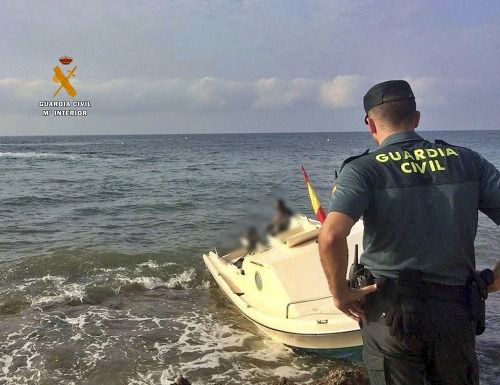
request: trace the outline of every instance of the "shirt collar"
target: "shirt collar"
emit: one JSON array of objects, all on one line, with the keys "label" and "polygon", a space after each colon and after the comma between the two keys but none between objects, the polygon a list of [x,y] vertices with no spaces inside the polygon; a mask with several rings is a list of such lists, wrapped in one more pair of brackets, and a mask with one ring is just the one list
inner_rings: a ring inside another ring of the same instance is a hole
[{"label": "shirt collar", "polygon": [[409,141],[422,140],[424,139],[414,131],[406,131],[404,132],[396,133],[391,135],[385,139],[382,143],[380,147],[383,147],[397,143]]}]

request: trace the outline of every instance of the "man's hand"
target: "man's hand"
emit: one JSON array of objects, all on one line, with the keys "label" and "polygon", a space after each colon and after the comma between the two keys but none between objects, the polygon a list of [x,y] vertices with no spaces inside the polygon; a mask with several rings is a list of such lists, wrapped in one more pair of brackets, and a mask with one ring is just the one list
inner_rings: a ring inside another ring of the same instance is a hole
[{"label": "man's hand", "polygon": [[488,286],[487,289],[489,293],[493,293],[499,291],[500,291],[500,261],[498,262],[497,262],[493,270],[494,276],[494,282],[493,284]]},{"label": "man's hand", "polygon": [[363,297],[377,289],[376,285],[372,285],[359,289],[349,288],[346,281],[348,258],[347,238],[354,223],[354,220],[345,214],[338,212],[330,212],[322,226],[319,238],[319,252],[322,266],[336,307],[348,316],[356,321],[360,321],[364,316],[360,301]]},{"label": "man's hand", "polygon": [[341,292],[336,292],[334,296],[334,303],[337,308],[349,317],[353,319],[358,322],[366,318],[360,302],[366,295],[373,292],[377,290],[377,285],[373,284],[359,289],[349,288],[346,284],[345,290],[341,290]]}]

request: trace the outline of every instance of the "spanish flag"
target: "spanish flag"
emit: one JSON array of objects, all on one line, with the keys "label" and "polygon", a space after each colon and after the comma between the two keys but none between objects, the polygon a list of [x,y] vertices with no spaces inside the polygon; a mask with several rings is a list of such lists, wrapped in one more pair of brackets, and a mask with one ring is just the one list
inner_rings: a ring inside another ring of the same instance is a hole
[{"label": "spanish flag", "polygon": [[303,165],[302,164],[301,170],[303,174],[306,186],[307,186],[308,191],[312,205],[314,211],[318,220],[322,223],[325,221],[326,217],[325,211],[322,207],[320,202],[316,194],[312,184]]}]

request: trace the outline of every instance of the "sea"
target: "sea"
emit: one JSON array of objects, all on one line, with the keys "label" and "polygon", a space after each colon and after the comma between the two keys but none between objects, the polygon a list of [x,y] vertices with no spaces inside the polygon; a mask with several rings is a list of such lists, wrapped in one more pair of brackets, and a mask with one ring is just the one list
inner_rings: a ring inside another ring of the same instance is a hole
[{"label": "sea", "polygon": [[[251,225],[262,226],[272,217],[274,200],[282,197],[294,211],[314,217],[300,170],[301,165],[305,166],[324,207],[328,206],[334,174],[345,158],[376,147],[367,132],[351,133],[303,133],[123,136],[68,136],[0,137],[0,384],[54,384],[136,385],[171,384],[180,373],[196,384],[268,384],[282,375],[298,382],[314,381],[332,368],[347,365],[343,362],[308,354],[299,354],[263,335],[228,302],[204,267],[202,255],[215,248],[221,253],[235,247],[239,234]],[[487,331],[476,340],[482,384],[500,384],[500,294],[494,294],[487,301]],[[422,132],[423,137],[432,140],[436,138],[475,149],[496,166],[500,168],[500,131]],[[492,267],[500,255],[500,232],[485,215],[480,215],[476,244],[478,268]]]}]

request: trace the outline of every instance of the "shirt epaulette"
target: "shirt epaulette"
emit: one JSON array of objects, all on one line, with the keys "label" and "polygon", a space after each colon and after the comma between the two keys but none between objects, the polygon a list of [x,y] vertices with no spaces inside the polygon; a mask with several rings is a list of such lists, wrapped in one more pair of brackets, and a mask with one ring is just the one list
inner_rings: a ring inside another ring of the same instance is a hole
[{"label": "shirt epaulette", "polygon": [[470,149],[466,147],[453,144],[451,144],[443,140],[439,139],[435,139],[434,143],[439,145],[452,146],[450,147],[460,148],[468,150],[470,150]]},{"label": "shirt epaulette", "polygon": [[454,146],[451,144],[446,142],[446,141],[439,139],[435,139],[434,143],[436,144],[443,145]]},{"label": "shirt epaulette", "polygon": [[361,154],[349,157],[343,161],[342,165],[341,166],[339,172],[340,173],[345,166],[346,165],[356,159],[366,155],[369,154],[369,149],[366,150],[366,151]]}]

